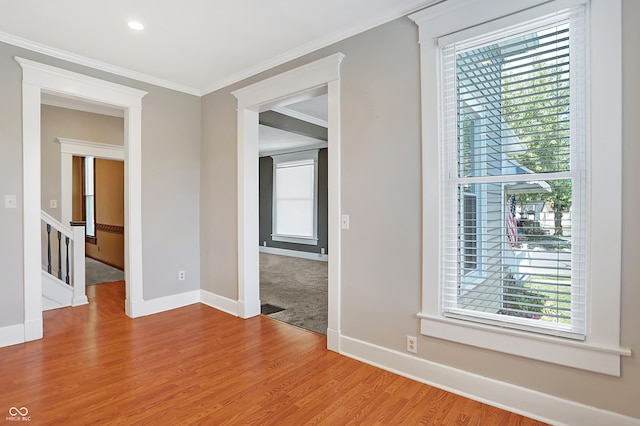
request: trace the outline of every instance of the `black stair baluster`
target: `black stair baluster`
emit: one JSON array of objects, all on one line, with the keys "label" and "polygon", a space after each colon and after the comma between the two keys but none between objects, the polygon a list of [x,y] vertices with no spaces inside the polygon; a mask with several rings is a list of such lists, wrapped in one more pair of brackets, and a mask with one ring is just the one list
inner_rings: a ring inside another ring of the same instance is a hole
[{"label": "black stair baluster", "polygon": [[50,275],[52,273],[51,256],[51,243],[50,241],[51,225],[49,224],[46,225],[47,233],[47,251],[48,259],[47,270]]},{"label": "black stair baluster", "polygon": [[57,231],[58,239],[58,279],[62,280],[62,267],[61,248],[61,235],[62,235],[60,231]]},{"label": "black stair baluster", "polygon": [[65,237],[66,247],[66,278],[65,280],[67,284],[70,284],[69,267],[70,262],[69,259],[69,244],[70,240],[68,236]]}]

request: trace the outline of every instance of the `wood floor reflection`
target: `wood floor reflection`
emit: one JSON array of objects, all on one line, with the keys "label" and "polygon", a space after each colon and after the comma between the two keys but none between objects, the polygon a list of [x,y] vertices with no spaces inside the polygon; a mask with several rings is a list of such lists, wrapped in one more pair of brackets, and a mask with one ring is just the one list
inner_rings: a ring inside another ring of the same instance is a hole
[{"label": "wood floor reflection", "polygon": [[228,425],[376,424],[393,425],[431,424],[482,425],[538,425],[535,421],[404,378],[326,350],[326,337],[262,316],[243,320],[200,304],[133,320],[124,315],[124,282],[89,286],[90,305],[44,312],[45,336],[42,340],[0,349],[0,409],[5,417],[11,407],[26,407],[32,424],[98,425],[125,424],[175,425],[179,424]]}]

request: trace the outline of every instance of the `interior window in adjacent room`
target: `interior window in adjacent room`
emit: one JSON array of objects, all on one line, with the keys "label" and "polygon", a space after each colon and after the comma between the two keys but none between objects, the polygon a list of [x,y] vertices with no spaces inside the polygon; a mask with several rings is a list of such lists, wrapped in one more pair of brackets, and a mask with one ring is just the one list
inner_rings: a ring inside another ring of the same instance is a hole
[{"label": "interior window in adjacent room", "polygon": [[276,241],[317,245],[317,198],[318,194],[317,177],[318,149],[289,154],[273,155],[273,216],[272,239]]}]

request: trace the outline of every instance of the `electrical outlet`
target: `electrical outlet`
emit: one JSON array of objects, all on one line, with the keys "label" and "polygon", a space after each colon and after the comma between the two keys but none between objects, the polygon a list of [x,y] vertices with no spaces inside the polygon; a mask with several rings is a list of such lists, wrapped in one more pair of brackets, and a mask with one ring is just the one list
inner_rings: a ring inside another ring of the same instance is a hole
[{"label": "electrical outlet", "polygon": [[185,271],[179,271],[178,274],[178,280],[180,281],[184,281],[186,276],[186,275]]},{"label": "electrical outlet", "polygon": [[409,352],[416,353],[417,355],[417,339],[416,337],[407,335],[407,346],[406,350]]}]

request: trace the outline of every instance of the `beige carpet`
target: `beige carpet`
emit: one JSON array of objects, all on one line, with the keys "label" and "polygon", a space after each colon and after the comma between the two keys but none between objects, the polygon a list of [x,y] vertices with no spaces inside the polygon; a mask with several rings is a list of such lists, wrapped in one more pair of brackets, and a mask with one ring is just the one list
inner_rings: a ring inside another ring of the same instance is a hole
[{"label": "beige carpet", "polygon": [[85,257],[85,281],[86,285],[90,285],[116,281],[124,280],[124,272],[120,270],[88,257]]},{"label": "beige carpet", "polygon": [[284,308],[284,310],[268,315],[272,318],[322,334],[326,334],[328,311],[328,263],[325,262],[264,253],[260,253],[260,293],[261,303]]}]

